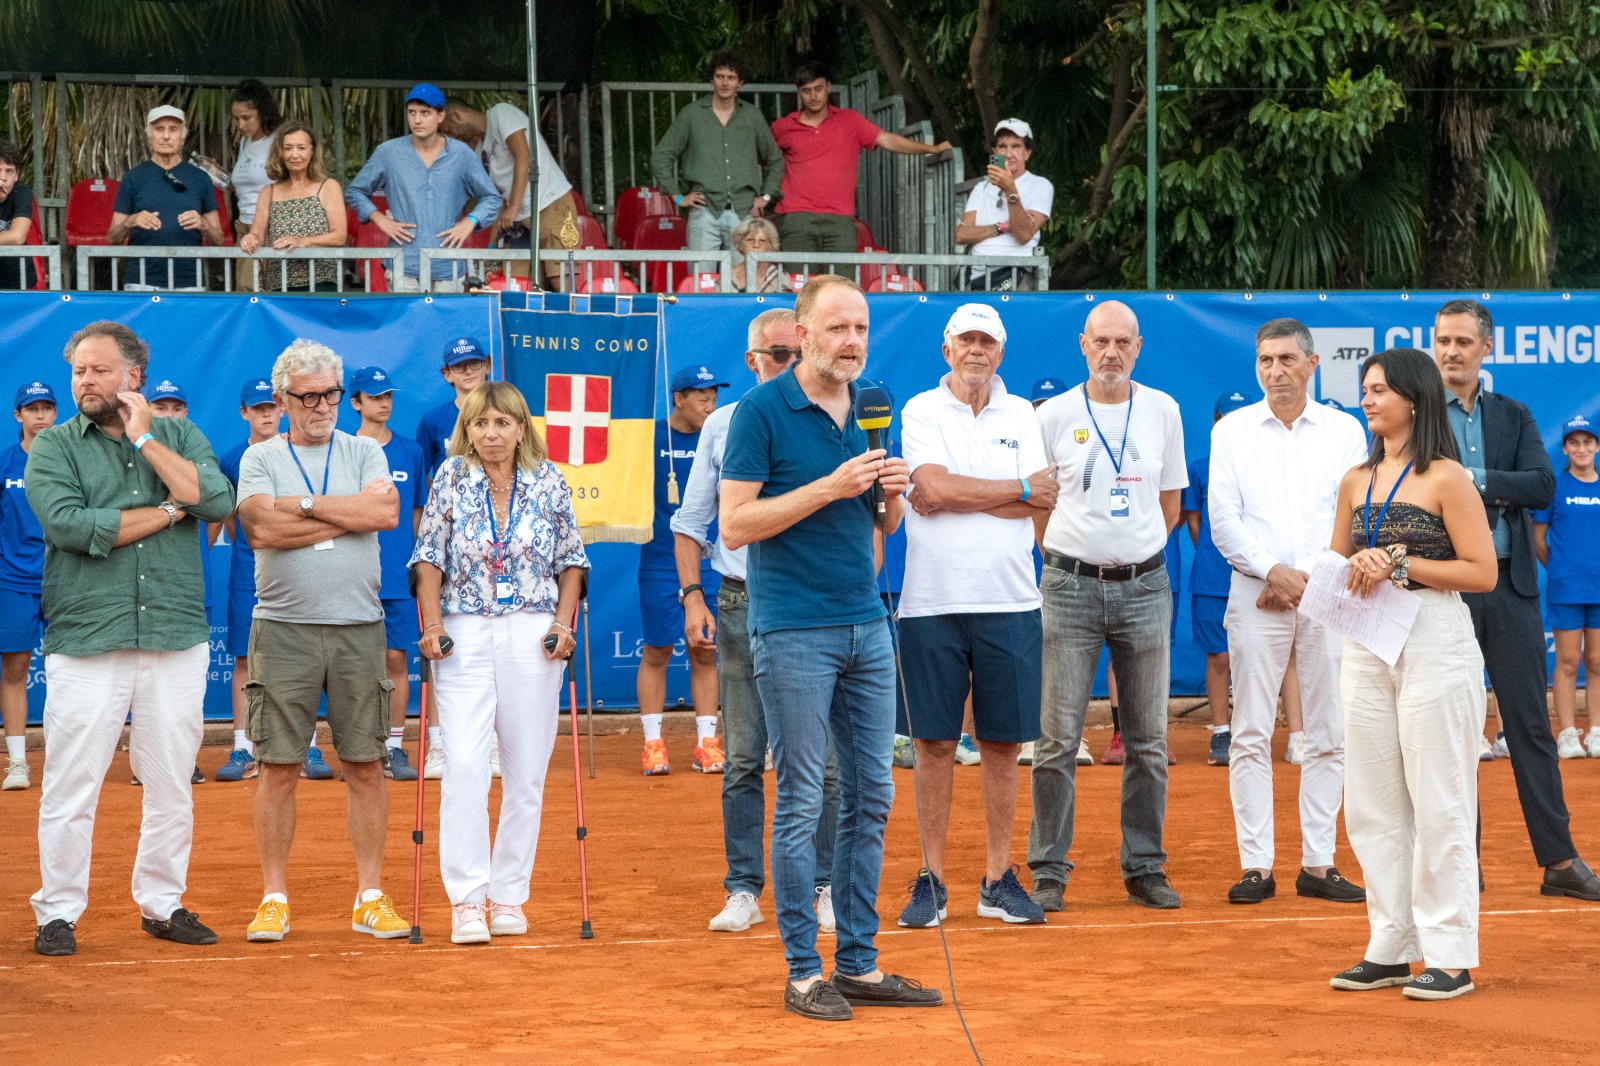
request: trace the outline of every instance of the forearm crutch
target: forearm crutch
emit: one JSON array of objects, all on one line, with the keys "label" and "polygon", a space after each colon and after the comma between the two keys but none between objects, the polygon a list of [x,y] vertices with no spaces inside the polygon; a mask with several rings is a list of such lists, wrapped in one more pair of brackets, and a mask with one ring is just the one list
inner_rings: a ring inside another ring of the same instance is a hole
[{"label": "forearm crutch", "polygon": [[[586,846],[586,829],[582,793],[582,762],[578,740],[579,732],[576,687],[576,678],[573,655],[569,653],[565,660],[564,670],[568,684],[570,725],[573,752],[578,854],[580,881],[582,921],[580,931],[580,939],[591,939],[594,935],[590,919],[587,885]],[[574,606],[569,636],[579,622],[579,607]],[[546,647],[553,651],[559,639],[553,632],[546,639]]]},{"label": "forearm crutch", "polygon": [[422,936],[420,920],[422,884],[424,828],[424,804],[428,734],[428,711],[431,682],[431,661],[425,655],[420,658],[420,697],[418,766],[415,820],[412,837],[415,847],[414,878],[414,905],[409,944],[422,944]]}]

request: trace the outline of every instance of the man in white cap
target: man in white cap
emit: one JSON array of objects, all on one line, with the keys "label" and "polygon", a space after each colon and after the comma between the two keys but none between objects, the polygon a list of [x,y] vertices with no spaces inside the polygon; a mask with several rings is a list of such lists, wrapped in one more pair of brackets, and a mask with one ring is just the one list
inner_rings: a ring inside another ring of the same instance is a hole
[{"label": "man in white cap", "polygon": [[899,925],[930,928],[946,917],[944,856],[952,793],[952,770],[967,697],[971,694],[974,730],[981,752],[987,866],[978,890],[977,915],[1010,923],[1043,924],[1044,912],[1019,883],[1010,864],[1020,746],[1038,740],[1042,659],[1041,597],[1033,572],[1034,516],[1048,516],[1055,507],[1059,487],[1045,453],[1038,420],[1030,400],[1008,391],[996,372],[1004,356],[1006,331],[995,309],[971,302],[956,309],[944,329],[943,358],[950,368],[937,387],[913,397],[903,410],[903,448],[914,486],[908,496],[906,576],[898,605],[906,698],[897,710],[897,731],[913,737],[918,757],[917,807],[927,865],[917,876]]},{"label": "man in white cap", "polygon": [[[108,245],[180,246],[221,245],[222,235],[217,196],[209,174],[181,158],[187,130],[183,110],[164,104],[148,111],[146,133],[151,158],[127,171],[121,178],[106,239]],[[148,258],[128,261],[125,289],[132,291],[171,290],[203,291],[205,281],[197,259]]]},{"label": "man in white cap", "polygon": [[[971,254],[983,256],[1032,256],[1038,248],[1040,231],[1051,214],[1054,192],[1052,182],[1026,169],[1035,145],[1030,124],[1020,119],[1010,117],[999,122],[994,129],[986,181],[972,189],[955,236],[956,244],[969,246]],[[987,290],[1011,290],[1031,287],[1021,268],[974,266],[971,272],[972,288]]]}]

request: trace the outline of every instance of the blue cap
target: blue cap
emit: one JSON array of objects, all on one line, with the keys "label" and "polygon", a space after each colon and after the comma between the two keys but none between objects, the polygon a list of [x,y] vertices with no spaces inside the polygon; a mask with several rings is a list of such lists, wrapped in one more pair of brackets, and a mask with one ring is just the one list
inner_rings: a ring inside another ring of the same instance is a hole
[{"label": "blue cap", "polygon": [[242,388],[240,398],[240,406],[246,408],[264,404],[275,403],[274,391],[270,380],[262,378],[254,378],[246,381]]},{"label": "blue cap", "polygon": [[174,400],[187,404],[186,396],[182,387],[168,379],[163,379],[150,388],[148,398],[152,401],[168,399]]},{"label": "blue cap", "polygon": [[1332,398],[1326,398],[1320,401],[1320,404],[1333,410],[1342,412],[1348,414],[1352,413],[1350,409],[1337,400]]},{"label": "blue cap", "polygon": [[718,379],[717,375],[713,374],[708,367],[701,365],[692,365],[681,368],[672,375],[670,386],[672,394],[687,389],[727,388],[730,383]]},{"label": "blue cap", "polygon": [[446,105],[446,98],[444,93],[436,86],[430,83],[420,83],[411,89],[405,98],[405,102],[417,101],[437,110],[443,110]]},{"label": "blue cap", "polygon": [[1033,384],[1031,396],[1031,402],[1036,403],[1042,400],[1049,399],[1068,391],[1068,385],[1061,379],[1054,377],[1046,377]]},{"label": "blue cap", "polygon": [[56,404],[56,398],[50,386],[40,381],[33,381],[19,387],[15,395],[14,410],[18,410],[34,403],[45,402]]},{"label": "blue cap", "polygon": [[490,357],[477,342],[470,338],[462,337],[450,341],[445,347],[443,357],[443,366],[447,368],[463,362],[475,360],[486,360]]},{"label": "blue cap", "polygon": [[1222,416],[1249,405],[1253,402],[1242,393],[1237,391],[1231,391],[1221,394],[1217,399],[1214,409],[1215,416]]},{"label": "blue cap", "polygon": [[1562,425],[1561,438],[1563,444],[1572,433],[1587,433],[1600,439],[1600,428],[1593,422],[1582,415],[1576,415]]},{"label": "blue cap", "polygon": [[350,387],[351,392],[374,396],[382,395],[393,391],[397,388],[385,371],[376,366],[361,367],[352,373]]}]

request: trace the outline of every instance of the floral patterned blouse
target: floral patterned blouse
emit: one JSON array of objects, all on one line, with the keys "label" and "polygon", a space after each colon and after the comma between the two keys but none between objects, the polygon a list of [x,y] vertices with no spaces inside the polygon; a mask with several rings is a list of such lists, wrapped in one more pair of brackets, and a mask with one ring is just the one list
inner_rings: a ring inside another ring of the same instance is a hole
[{"label": "floral patterned blouse", "polygon": [[443,613],[499,616],[526,610],[553,614],[558,602],[557,576],[569,567],[591,567],[581,540],[567,483],[553,463],[543,462],[531,473],[518,467],[511,529],[503,530],[505,561],[514,590],[511,604],[498,604],[488,495],[489,481],[481,465],[457,456],[446,459],[436,473],[410,564],[426,562],[442,570],[441,604]]}]

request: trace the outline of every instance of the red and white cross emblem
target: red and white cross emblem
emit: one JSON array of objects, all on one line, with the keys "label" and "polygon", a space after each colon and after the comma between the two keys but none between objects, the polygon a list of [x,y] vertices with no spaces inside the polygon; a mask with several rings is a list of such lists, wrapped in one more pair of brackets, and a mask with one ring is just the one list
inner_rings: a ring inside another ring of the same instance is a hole
[{"label": "red and white cross emblem", "polygon": [[550,374],[546,376],[545,414],[547,446],[550,459],[558,463],[575,466],[604,462],[607,457],[610,414],[611,379],[605,376]]}]

